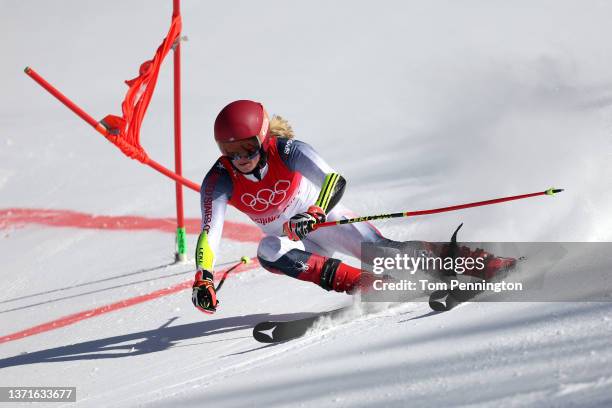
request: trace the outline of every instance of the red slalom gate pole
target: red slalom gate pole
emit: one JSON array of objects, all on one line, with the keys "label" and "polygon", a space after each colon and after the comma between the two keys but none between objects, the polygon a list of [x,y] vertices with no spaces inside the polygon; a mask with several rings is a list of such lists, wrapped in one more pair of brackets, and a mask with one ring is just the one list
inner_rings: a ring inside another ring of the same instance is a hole
[{"label": "red slalom gate pole", "polygon": [[345,224],[383,219],[418,216],[452,211],[475,207],[496,204],[516,200],[524,199],[537,196],[546,195],[552,196],[563,191],[563,189],[548,188],[547,190],[539,192],[500,198],[445,207],[433,209],[416,211],[409,211],[385,214],[374,215],[326,222],[314,225],[314,230],[321,228]]},{"label": "red slalom gate pole", "polygon": [[200,185],[197,184],[183,177],[176,174],[164,166],[149,158],[145,164],[151,167],[159,172],[176,181],[198,193],[200,192]]},{"label": "red slalom gate pole", "polygon": [[[180,35],[174,47],[173,63],[174,67],[174,134],[175,156],[175,174],[182,176],[181,116],[181,52]],[[176,247],[176,262],[185,262],[187,249],[183,205],[183,192],[181,183],[176,182],[176,200],[177,222]],[[180,0],[173,0],[173,17],[180,15]]]},{"label": "red slalom gate pole", "polygon": [[108,134],[106,128],[88,114],[43,78],[30,67],[25,67],[24,72],[30,77],[72,111],[96,130],[107,138]]},{"label": "red slalom gate pole", "polygon": [[[90,125],[112,143],[106,128],[53,86],[43,78],[35,71],[31,67],[26,67],[24,72],[74,113]],[[174,180],[199,193],[201,189],[199,185],[181,176],[176,174],[162,165],[149,158],[143,163],[147,165],[166,176]]]}]

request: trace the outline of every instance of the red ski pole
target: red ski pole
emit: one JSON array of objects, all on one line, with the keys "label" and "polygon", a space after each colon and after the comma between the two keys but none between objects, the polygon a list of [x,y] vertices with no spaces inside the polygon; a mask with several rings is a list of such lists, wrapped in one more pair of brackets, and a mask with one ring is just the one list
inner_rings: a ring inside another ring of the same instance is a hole
[{"label": "red ski pole", "polygon": [[345,224],[375,220],[393,218],[418,216],[446,212],[475,207],[496,204],[509,201],[524,199],[537,196],[546,195],[551,196],[564,190],[562,189],[549,188],[545,191],[527,194],[506,197],[488,200],[469,203],[427,210],[409,211],[386,214],[374,215],[326,222],[314,225],[314,230],[321,228]]},{"label": "red ski pole", "polygon": [[226,279],[230,272],[231,272],[240,266],[244,264],[247,264],[251,262],[250,258],[246,256],[242,256],[239,262],[234,265],[226,270],[215,290],[215,292],[218,292],[221,288]]}]

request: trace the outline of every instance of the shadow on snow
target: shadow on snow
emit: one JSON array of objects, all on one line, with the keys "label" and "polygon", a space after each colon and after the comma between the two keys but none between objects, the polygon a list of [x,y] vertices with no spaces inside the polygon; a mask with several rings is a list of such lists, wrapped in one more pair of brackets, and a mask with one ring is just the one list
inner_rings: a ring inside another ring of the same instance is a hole
[{"label": "shadow on snow", "polygon": [[81,360],[93,360],[125,357],[164,351],[176,346],[181,341],[242,330],[250,329],[260,322],[268,319],[285,320],[311,316],[313,313],[298,313],[273,315],[265,313],[223,318],[174,326],[170,326],[178,317],[173,318],[160,327],[156,329],[116,336],[48,349],[6,358],[0,360],[0,368],[30,364],[59,362]]}]

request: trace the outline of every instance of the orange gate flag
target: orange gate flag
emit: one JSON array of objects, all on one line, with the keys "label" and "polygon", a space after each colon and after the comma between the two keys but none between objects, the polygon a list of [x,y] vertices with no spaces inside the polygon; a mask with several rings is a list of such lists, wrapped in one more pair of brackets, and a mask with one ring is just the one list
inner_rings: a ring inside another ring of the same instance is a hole
[{"label": "orange gate flag", "polygon": [[140,144],[140,128],[154,91],[162,62],[174,45],[179,41],[182,28],[182,22],[180,14],[172,17],[171,25],[167,35],[157,50],[153,59],[144,62],[140,67],[139,76],[131,80],[125,81],[129,88],[122,105],[123,116],[108,115],[99,122],[108,130],[106,137],[122,151],[126,156],[144,163],[149,163],[149,157]]}]

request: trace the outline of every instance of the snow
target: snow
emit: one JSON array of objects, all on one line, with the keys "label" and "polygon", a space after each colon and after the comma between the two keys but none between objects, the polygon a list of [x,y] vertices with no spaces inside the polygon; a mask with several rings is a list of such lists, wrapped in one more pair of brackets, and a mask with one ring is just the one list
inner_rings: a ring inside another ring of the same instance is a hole
[{"label": "snow", "polygon": [[[379,222],[376,226],[393,239],[447,240],[458,223],[465,222],[459,238],[465,241],[603,242],[612,240],[612,137],[612,50],[608,45],[612,4],[602,1],[485,1],[375,2],[371,1],[183,2],[184,33],[190,39],[183,43],[183,88],[184,174],[198,183],[218,155],[210,133],[217,110],[235,98],[262,100],[270,112],[289,118],[299,138],[310,143],[350,181],[343,202],[360,214],[421,209],[542,190],[551,186],[567,188],[562,195],[412,219]],[[291,318],[352,304],[351,298],[257,268],[229,277],[220,293],[221,307],[212,317],[194,310],[188,289],[0,345],[0,386],[77,386],[77,406],[398,406],[566,406],[603,407],[612,405],[612,306],[606,302],[514,303],[472,303],[445,314],[431,314],[426,303],[411,303],[367,313],[355,306],[356,318],[326,321],[304,338],[273,346],[257,343],[250,337],[253,325],[268,318]],[[174,183],[125,157],[23,74],[23,67],[31,66],[96,118],[119,112],[126,80],[135,76],[140,63],[151,56],[169,26],[171,0],[121,2],[3,0],[0,30],[6,39],[0,73],[0,209],[31,208],[70,210],[91,214],[169,217],[174,214]],[[173,235],[158,231],[111,231],[26,225],[0,229],[1,266],[0,337],[191,280],[193,264],[173,265]],[[142,143],[154,159],[172,168],[171,60],[167,60],[142,131]],[[604,274],[612,265],[606,253],[591,252],[598,259],[577,265],[579,254],[559,265],[560,277],[593,270]],[[254,257],[257,243],[226,240],[217,256],[225,268],[244,255]],[[199,217],[198,195],[185,189],[187,217]],[[244,216],[231,210],[230,220],[247,222]],[[188,235],[191,252],[197,237]]]}]

